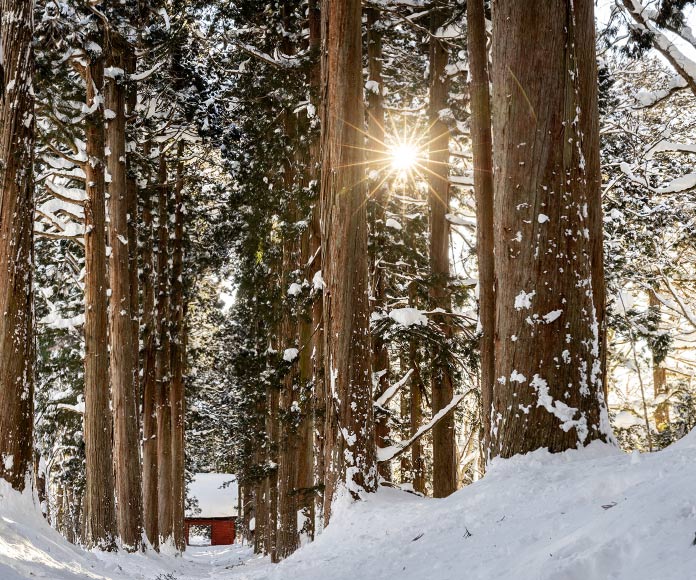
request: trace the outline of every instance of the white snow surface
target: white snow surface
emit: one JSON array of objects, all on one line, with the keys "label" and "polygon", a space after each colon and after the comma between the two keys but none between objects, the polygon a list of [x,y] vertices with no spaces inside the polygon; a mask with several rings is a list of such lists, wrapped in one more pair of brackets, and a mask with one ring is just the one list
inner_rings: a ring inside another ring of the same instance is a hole
[{"label": "white snow surface", "polygon": [[297,348],[289,348],[284,350],[283,356],[283,360],[287,362],[293,362],[298,357],[299,351]]},{"label": "white snow surface", "polygon": [[393,309],[388,314],[390,318],[402,326],[407,327],[415,325],[427,326],[428,320],[423,311],[416,308],[408,307]]},{"label": "white snow surface", "polygon": [[644,419],[642,419],[633,413],[626,410],[624,410],[617,413],[613,422],[614,426],[619,429],[626,429],[630,428],[634,426],[639,426],[644,427],[645,424]]},{"label": "white snow surface", "polygon": [[236,516],[238,504],[238,488],[235,474],[219,473],[196,473],[187,487],[187,497],[197,499],[199,512],[195,511],[187,511],[187,516],[207,518]]},{"label": "white snow surface", "polygon": [[389,228],[397,230],[401,230],[402,228],[401,224],[396,220],[392,218],[388,218],[385,223],[385,226]]},{"label": "white snow surface", "polygon": [[485,478],[445,499],[422,498],[403,491],[385,488],[356,504],[343,497],[335,505],[331,523],[313,544],[308,544],[279,565],[272,565],[267,558],[253,556],[245,546],[189,548],[183,558],[155,555],[98,554],[70,545],[46,524],[28,493],[21,495],[0,483],[0,578],[4,580],[51,579],[152,580],[170,574],[178,580],[354,580],[358,577],[373,580],[602,580],[690,580],[696,576],[696,547],[693,543],[696,526],[696,431],[664,451],[652,454],[625,454],[608,445],[593,443],[585,449],[552,455],[543,450],[502,461],[495,461]]}]

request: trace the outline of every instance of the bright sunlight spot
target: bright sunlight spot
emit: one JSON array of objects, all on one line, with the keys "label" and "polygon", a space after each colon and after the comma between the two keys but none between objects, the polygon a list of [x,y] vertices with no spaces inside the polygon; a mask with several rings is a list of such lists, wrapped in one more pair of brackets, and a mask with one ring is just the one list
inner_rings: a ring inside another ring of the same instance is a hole
[{"label": "bright sunlight spot", "polygon": [[391,147],[390,151],[391,165],[394,170],[405,172],[414,168],[418,161],[419,153],[418,148],[413,143],[398,143]]}]

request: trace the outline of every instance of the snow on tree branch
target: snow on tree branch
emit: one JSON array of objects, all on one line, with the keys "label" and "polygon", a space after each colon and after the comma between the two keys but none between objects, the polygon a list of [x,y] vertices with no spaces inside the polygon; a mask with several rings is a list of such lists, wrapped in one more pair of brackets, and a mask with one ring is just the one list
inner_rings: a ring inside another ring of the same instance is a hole
[{"label": "snow on tree branch", "polygon": [[420,427],[409,439],[387,447],[377,449],[377,462],[384,462],[389,461],[397,457],[429,431],[443,418],[451,411],[471,392],[471,390],[461,394],[455,395],[448,404],[434,415],[429,422]]},{"label": "snow on tree branch", "polygon": [[374,405],[378,407],[383,407],[389,403],[393,397],[394,397],[401,387],[405,385],[413,373],[415,369],[409,369],[403,377],[398,381],[385,390],[383,394],[374,402]]},{"label": "snow on tree branch", "polygon": [[[654,48],[664,56],[676,71],[684,80],[692,92],[696,95],[696,62],[688,58],[663,31],[658,28],[653,19],[657,15],[655,11],[647,8],[638,0],[623,0],[623,4],[633,21],[633,27],[642,32],[650,35]],[[682,38],[679,29],[671,31],[688,42],[691,37],[690,31],[687,27],[683,29],[687,36]]]}]

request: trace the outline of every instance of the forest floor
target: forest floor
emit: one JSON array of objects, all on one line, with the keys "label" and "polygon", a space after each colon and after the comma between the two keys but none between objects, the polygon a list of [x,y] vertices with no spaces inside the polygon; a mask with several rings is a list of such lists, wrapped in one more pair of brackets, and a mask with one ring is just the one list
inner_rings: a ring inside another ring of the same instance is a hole
[{"label": "forest floor", "polygon": [[387,488],[359,503],[338,499],[330,526],[313,542],[277,566],[242,546],[190,548],[183,558],[152,554],[124,555],[87,552],[68,543],[47,525],[28,494],[21,495],[0,484],[0,580],[47,578],[51,580],[326,580],[540,580],[696,580],[696,431],[663,451],[651,454],[626,454],[609,445],[595,443],[582,450],[553,455],[542,450],[520,457],[494,463],[485,478],[445,499],[434,500]]}]

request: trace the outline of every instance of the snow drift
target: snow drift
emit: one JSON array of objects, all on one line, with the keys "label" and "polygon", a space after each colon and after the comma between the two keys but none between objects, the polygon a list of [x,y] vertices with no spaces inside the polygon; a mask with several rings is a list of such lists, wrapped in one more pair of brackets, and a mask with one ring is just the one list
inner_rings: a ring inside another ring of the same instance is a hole
[{"label": "snow drift", "polygon": [[87,578],[117,580],[166,577],[182,580],[202,578],[253,580],[397,580],[609,580],[691,580],[696,578],[696,431],[664,451],[652,454],[625,454],[610,446],[596,443],[582,450],[553,455],[542,450],[508,460],[495,462],[485,478],[446,499],[434,500],[387,488],[356,505],[344,499],[337,502],[331,524],[318,539],[278,565],[271,565],[266,558],[251,557],[248,550],[237,547],[221,551],[191,550],[184,559],[153,555],[109,555],[89,553],[67,543],[45,523],[27,494],[21,496],[4,485],[0,490],[0,579],[13,580],[41,577],[56,580]]},{"label": "snow drift", "polygon": [[334,580],[491,580],[496,579],[517,580],[692,580],[696,577],[696,431],[660,453],[628,455],[608,445],[594,443],[585,449],[553,455],[543,450],[495,463],[484,479],[442,500],[425,499],[388,489],[359,504],[341,503],[337,505],[332,523],[318,539],[272,570],[267,578],[317,580],[330,576]]},{"label": "snow drift", "polygon": [[150,551],[145,554],[135,554],[90,552],[69,543],[44,520],[30,493],[19,494],[5,482],[0,479],[0,580],[34,580],[38,578],[49,580],[186,580],[211,577],[214,570],[231,568],[240,562],[240,556],[247,558],[251,555],[246,549],[224,547],[220,550],[194,549],[184,558],[160,555]]}]

